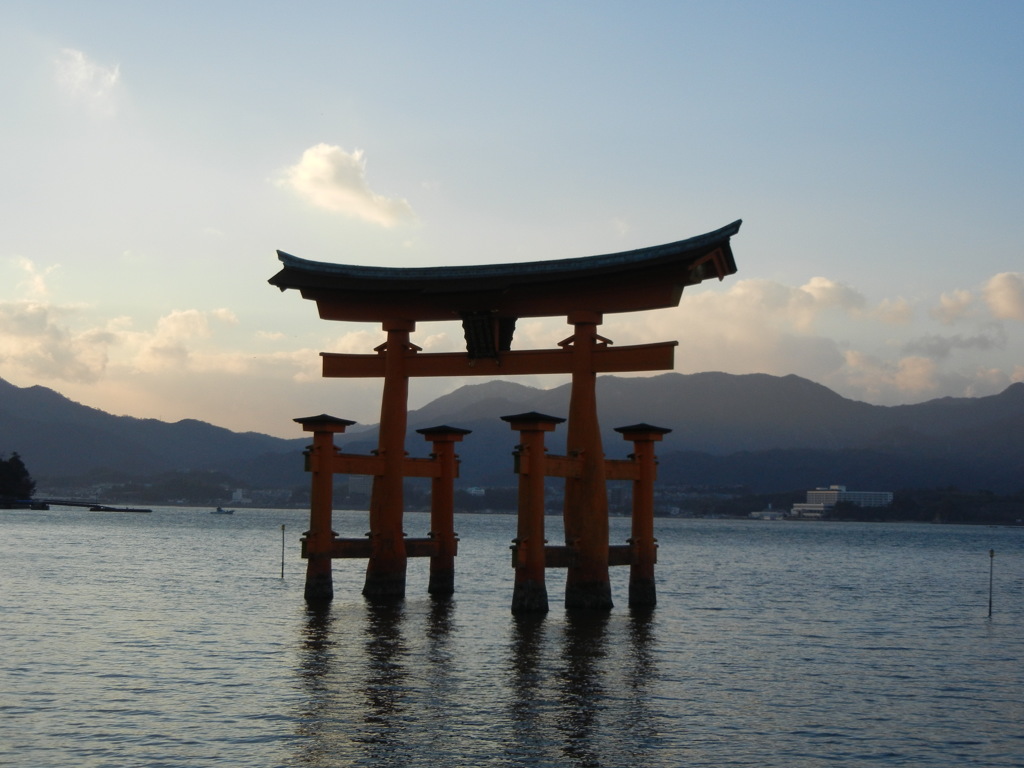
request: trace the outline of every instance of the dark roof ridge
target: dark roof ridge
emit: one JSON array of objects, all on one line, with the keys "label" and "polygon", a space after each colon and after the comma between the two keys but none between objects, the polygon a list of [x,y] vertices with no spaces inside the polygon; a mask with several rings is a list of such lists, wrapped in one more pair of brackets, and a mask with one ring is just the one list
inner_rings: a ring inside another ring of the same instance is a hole
[{"label": "dark roof ridge", "polygon": [[[457,266],[413,267],[389,267],[318,262],[300,258],[279,250],[278,255],[286,270],[320,275],[324,277],[343,277],[376,281],[389,280],[499,278],[510,275],[523,276],[527,274],[538,275],[582,271],[614,271],[619,268],[627,268],[637,263],[672,259],[726,240],[738,232],[743,220],[737,220],[717,230],[675,242],[608,254],[539,261]],[[291,281],[283,280],[280,273],[268,281],[284,289],[292,286]]]}]

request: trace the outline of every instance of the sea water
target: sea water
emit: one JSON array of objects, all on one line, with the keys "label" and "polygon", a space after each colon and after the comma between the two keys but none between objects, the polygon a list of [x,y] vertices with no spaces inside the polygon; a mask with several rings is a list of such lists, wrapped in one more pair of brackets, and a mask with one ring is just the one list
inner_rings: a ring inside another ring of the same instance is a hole
[{"label": "sea water", "polygon": [[[1024,528],[658,519],[658,606],[638,613],[626,605],[628,568],[612,569],[613,611],[566,613],[561,603],[565,573],[548,571],[550,613],[518,619],[511,614],[513,516],[457,515],[460,543],[454,598],[438,601],[426,596],[427,561],[410,561],[407,597],[399,606],[375,607],[361,598],[364,562],[335,561],[335,602],[325,611],[309,611],[302,599],[304,572],[297,541],[307,524],[302,511],[240,509],[233,515],[211,515],[208,509],[156,508],[150,515],[55,508],[49,512],[0,511],[0,765],[21,766],[672,766],[1024,766]],[[347,537],[366,533],[366,513],[338,512],[334,528]],[[410,536],[424,536],[430,526],[427,515],[408,514],[404,527]],[[613,544],[628,538],[628,520],[612,519]],[[548,517],[549,539],[560,540],[559,518]]]}]

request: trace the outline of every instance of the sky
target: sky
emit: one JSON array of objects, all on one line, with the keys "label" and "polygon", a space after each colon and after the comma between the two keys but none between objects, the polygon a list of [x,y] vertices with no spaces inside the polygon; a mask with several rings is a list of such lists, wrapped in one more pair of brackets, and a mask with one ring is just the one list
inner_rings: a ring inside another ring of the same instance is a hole
[{"label": "sky", "polygon": [[[686,289],[678,308],[606,317],[599,331],[618,345],[677,340],[676,371],[798,374],[854,399],[885,405],[997,393],[1024,377],[1024,5],[995,1],[533,2],[79,2],[6,0],[0,17],[0,377],[18,386],[42,385],[108,413],[169,421],[195,417],[230,429],[300,438],[292,418],[325,412],[367,424],[379,420],[380,380],[322,379],[319,352],[369,352],[384,340],[379,326],[320,321],[313,303],[266,283],[278,270],[277,249],[315,261],[400,267],[519,262],[611,253],[685,239],[743,219],[733,245],[738,274]],[[514,348],[549,348],[571,333],[563,319],[520,321]],[[429,352],[463,348],[458,323],[420,324],[411,340]],[[411,385],[411,408],[479,379],[418,379]],[[547,388],[564,382],[551,376],[519,380]]]}]

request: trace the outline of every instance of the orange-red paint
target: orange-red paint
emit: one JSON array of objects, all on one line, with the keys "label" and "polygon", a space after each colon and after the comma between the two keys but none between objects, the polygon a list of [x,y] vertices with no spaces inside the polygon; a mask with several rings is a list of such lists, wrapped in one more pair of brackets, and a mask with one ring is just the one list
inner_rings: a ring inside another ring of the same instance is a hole
[{"label": "orange-red paint", "polygon": [[535,413],[528,413],[503,417],[521,436],[516,452],[517,466],[519,477],[517,535],[512,547],[515,577],[511,610],[516,613],[533,612],[546,612],[549,606],[545,580],[545,511],[544,486],[546,463],[544,433],[553,430],[563,419]]}]

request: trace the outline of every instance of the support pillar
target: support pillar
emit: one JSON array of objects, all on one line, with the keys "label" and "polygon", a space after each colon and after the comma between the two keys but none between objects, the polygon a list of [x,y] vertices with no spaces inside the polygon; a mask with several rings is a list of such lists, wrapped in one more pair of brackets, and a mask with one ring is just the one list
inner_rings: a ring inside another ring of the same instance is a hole
[{"label": "support pillar", "polygon": [[632,496],[632,522],[629,543],[631,552],[629,590],[629,606],[636,608],[654,607],[656,603],[654,568],[656,561],[657,544],[654,535],[654,483],[656,476],[656,462],[654,443],[672,430],[644,424],[638,424],[634,426],[615,428],[627,440],[632,441],[634,446],[633,460],[637,465],[637,474],[633,481]]},{"label": "support pillar", "polygon": [[336,534],[332,529],[333,487],[332,461],[335,451],[333,437],[334,433],[341,433],[354,422],[322,415],[294,419],[305,431],[313,433],[313,444],[307,451],[307,467],[311,474],[310,525],[303,538],[303,554],[307,561],[307,567],[304,594],[307,603],[316,604],[330,602],[333,598],[333,589],[331,549]]},{"label": "support pillar", "polygon": [[567,454],[580,456],[583,468],[578,477],[566,478],[564,520],[566,543],[574,553],[567,575],[565,599],[565,608],[609,609],[613,607],[608,570],[609,524],[604,456],[597,414],[595,349],[606,346],[608,341],[597,334],[596,329],[603,319],[601,313],[581,311],[569,314],[568,322],[574,325],[575,334],[561,345],[572,347],[572,376],[567,441]]},{"label": "support pillar", "polygon": [[411,348],[408,335],[416,328],[413,321],[391,320],[382,323],[388,339],[378,351],[383,353],[385,360],[385,372],[379,429],[378,454],[383,460],[383,474],[374,477],[369,511],[371,548],[362,595],[372,600],[388,601],[404,599],[407,562],[403,528],[403,461],[405,457],[405,436],[407,424],[408,378],[405,363],[406,354]]},{"label": "support pillar", "polygon": [[545,458],[544,433],[554,430],[564,419],[532,412],[517,415],[500,417],[520,433],[520,442],[515,453],[519,483],[517,536],[512,547],[515,578],[511,611],[515,613],[544,613],[549,609],[545,578],[545,515],[544,502]]},{"label": "support pillar", "polygon": [[458,540],[454,528],[454,480],[458,473],[458,461],[454,444],[472,431],[448,426],[439,426],[416,430],[432,443],[432,457],[439,465],[439,473],[432,478],[431,497],[431,524],[430,539],[437,543],[437,551],[430,559],[428,593],[437,596],[447,596],[454,593],[454,566]]}]

